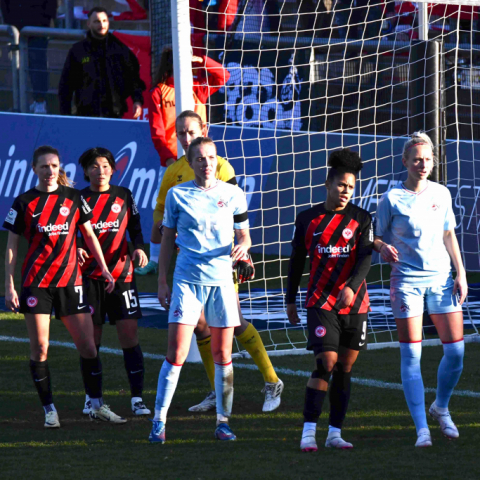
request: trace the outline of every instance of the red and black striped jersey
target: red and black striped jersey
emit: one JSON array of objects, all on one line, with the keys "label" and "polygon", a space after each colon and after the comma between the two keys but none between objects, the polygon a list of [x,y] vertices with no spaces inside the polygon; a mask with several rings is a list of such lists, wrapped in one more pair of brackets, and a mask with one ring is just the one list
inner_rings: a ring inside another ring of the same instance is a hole
[{"label": "red and black striped jersey", "polygon": [[[286,297],[286,303],[295,303],[296,296],[305,264],[306,256],[310,256],[310,272],[306,300],[306,307],[314,307],[335,311],[340,314],[354,314],[369,312],[369,300],[365,279],[370,268],[373,245],[373,230],[371,217],[368,212],[350,203],[342,211],[327,211],[323,203],[302,212],[297,216],[292,244],[293,248],[290,261]],[[353,305],[340,310],[335,306],[339,293],[347,284],[355,293]]]},{"label": "red and black striped jersey", "polygon": [[[108,191],[102,192],[94,192],[89,188],[85,188],[81,192],[93,212],[93,217],[91,221],[92,227],[99,241],[109,270],[116,281],[133,282],[133,264],[128,246],[126,234],[128,232],[135,249],[144,249],[139,213],[131,192],[127,188],[111,185]],[[91,278],[104,281],[100,268],[91,254],[82,267],[82,274]]]},{"label": "red and black striped jersey", "polygon": [[93,217],[90,209],[78,190],[59,185],[56,191],[50,192],[42,192],[34,188],[17,197],[14,202],[4,222],[3,227],[18,235],[24,235],[30,245],[22,267],[22,286],[43,288],[82,285],[82,275],[77,261],[76,242],[78,226],[86,223]]}]

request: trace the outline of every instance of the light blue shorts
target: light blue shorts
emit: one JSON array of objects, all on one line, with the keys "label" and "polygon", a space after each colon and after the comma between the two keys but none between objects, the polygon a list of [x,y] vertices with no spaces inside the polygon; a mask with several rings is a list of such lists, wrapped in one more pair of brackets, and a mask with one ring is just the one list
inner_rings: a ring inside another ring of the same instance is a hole
[{"label": "light blue shorts", "polygon": [[208,286],[178,281],[174,281],[168,322],[184,324],[196,326],[203,309],[208,326],[213,327],[223,328],[230,327],[236,327],[240,325],[240,320],[237,303],[237,298],[233,282],[220,286]]},{"label": "light blue shorts", "polygon": [[443,285],[432,287],[417,287],[407,286],[391,287],[390,291],[392,311],[395,318],[406,318],[422,316],[426,305],[426,308],[429,314],[441,314],[457,312],[461,312],[462,308],[457,295],[453,295],[454,280],[450,276]]}]

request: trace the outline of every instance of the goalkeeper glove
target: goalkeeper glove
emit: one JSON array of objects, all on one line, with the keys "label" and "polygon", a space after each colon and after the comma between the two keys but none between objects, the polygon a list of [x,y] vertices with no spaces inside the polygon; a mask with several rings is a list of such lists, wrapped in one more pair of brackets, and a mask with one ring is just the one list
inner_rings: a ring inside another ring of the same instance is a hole
[{"label": "goalkeeper glove", "polygon": [[250,280],[253,280],[255,276],[255,270],[250,253],[245,258],[236,262],[233,267],[237,274],[238,282],[240,284]]}]

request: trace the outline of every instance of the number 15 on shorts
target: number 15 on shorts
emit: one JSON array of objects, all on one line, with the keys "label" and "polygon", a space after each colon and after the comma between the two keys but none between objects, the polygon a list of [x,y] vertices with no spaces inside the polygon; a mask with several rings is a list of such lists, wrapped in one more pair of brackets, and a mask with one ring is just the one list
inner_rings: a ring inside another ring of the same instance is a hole
[{"label": "number 15 on shorts", "polygon": [[135,294],[135,290],[131,289],[123,292],[123,296],[124,296],[127,309],[136,308],[137,308],[138,304],[137,298]]}]

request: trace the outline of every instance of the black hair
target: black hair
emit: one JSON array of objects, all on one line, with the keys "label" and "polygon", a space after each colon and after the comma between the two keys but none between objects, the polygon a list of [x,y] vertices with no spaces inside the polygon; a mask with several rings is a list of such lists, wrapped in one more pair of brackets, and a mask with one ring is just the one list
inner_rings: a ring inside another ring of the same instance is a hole
[{"label": "black hair", "polygon": [[79,158],[78,162],[84,171],[84,178],[86,181],[90,181],[89,177],[87,176],[85,172],[94,162],[97,158],[101,157],[106,158],[113,171],[117,170],[116,169],[116,165],[114,157],[112,153],[108,149],[101,147],[97,147],[86,150]]},{"label": "black hair", "polygon": [[210,144],[214,145],[216,150],[216,147],[214,141],[209,137],[196,137],[191,143],[188,148],[187,153],[187,159],[190,164],[192,163],[193,159],[193,154],[190,152],[193,152],[194,148],[201,145]]},{"label": "black hair", "polygon": [[162,51],[160,61],[157,69],[154,76],[153,80],[152,85],[156,86],[161,83],[165,83],[167,79],[173,76],[173,51],[171,46],[165,46]]},{"label": "black hair", "polygon": [[[59,151],[55,148],[51,146],[47,145],[43,145],[36,148],[33,155],[32,166],[35,167],[40,157],[44,155],[51,154],[56,155],[60,161],[60,156]],[[73,186],[73,182],[70,181],[66,174],[65,170],[60,166],[57,180],[57,184],[69,187]]]},{"label": "black hair", "polygon": [[352,151],[348,148],[344,148],[342,149],[333,151],[330,155],[328,161],[329,170],[326,181],[330,181],[335,177],[347,173],[352,173],[356,178],[358,173],[363,168],[363,164],[358,152]]},{"label": "black hair", "polygon": [[87,17],[89,20],[92,14],[93,15],[95,13],[104,13],[108,16],[109,15],[107,10],[105,8],[98,6],[93,8],[88,12]]}]

